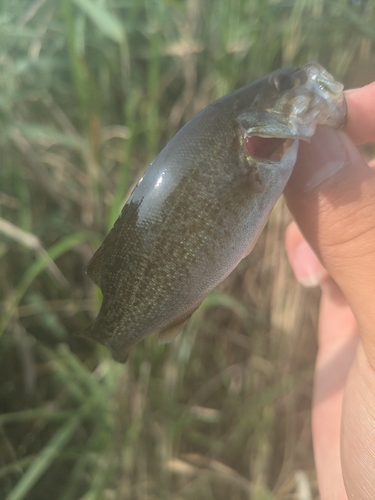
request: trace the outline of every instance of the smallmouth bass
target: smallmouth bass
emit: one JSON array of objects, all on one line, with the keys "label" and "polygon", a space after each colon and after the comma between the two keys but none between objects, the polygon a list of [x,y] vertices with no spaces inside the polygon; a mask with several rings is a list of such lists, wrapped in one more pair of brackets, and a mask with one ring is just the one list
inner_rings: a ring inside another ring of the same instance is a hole
[{"label": "smallmouth bass", "polygon": [[346,121],[346,107],[342,85],[317,63],[311,63],[299,68],[281,69],[212,103],[191,120],[175,135],[151,164],[131,194],[115,224],[87,266],[87,273],[103,292],[102,306],[94,324],[82,335],[96,340],[110,348],[115,360],[125,362],[128,356],[129,348],[151,333],[157,332],[161,338],[167,338],[180,329],[210,292],[229,275],[237,265],[252,249],[274,205],[282,193],[296,162],[299,140],[309,140],[318,124],[340,128]]}]

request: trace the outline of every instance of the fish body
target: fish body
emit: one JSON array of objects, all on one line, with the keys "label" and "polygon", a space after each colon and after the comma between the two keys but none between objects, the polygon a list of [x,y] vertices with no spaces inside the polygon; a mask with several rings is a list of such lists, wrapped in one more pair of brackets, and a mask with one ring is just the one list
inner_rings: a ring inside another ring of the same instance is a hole
[{"label": "fish body", "polygon": [[99,341],[111,349],[115,359],[126,362],[129,347],[155,331],[162,336],[180,328],[199,306],[204,298],[221,282],[252,249],[274,205],[280,196],[289,178],[296,160],[299,139],[308,140],[313,134],[318,123],[339,127],[345,122],[346,108],[341,86],[319,64],[311,63],[301,68],[280,70],[211,104],[185,125],[166,146],[151,164],[131,194],[114,226],[88,264],[87,273],[103,291],[103,302],[97,318],[84,335]]}]

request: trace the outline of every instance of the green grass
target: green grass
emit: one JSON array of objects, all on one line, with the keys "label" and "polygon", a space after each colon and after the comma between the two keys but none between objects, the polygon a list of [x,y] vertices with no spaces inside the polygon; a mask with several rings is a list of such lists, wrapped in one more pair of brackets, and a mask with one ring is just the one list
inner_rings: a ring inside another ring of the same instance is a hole
[{"label": "green grass", "polygon": [[288,500],[298,493],[298,470],[310,484],[312,499],[317,495],[309,428],[312,368],[315,349],[314,335],[317,295],[304,293],[293,281],[282,249],[283,231],[290,216],[280,201],[255,250],[206,301],[174,343],[161,346],[151,337],[134,348],[127,366],[115,364],[105,348],[71,335],[87,327],[99,310],[100,292],[84,274],[84,267],[113,223],[131,189],[149,162],[186,121],[215,99],[282,66],[317,60],[348,85],[361,85],[374,79],[375,6],[373,1],[325,0],[233,0],[229,2],[186,0],[3,0],[0,5],[0,400],[0,497],[9,500],[79,500],[223,499]]}]

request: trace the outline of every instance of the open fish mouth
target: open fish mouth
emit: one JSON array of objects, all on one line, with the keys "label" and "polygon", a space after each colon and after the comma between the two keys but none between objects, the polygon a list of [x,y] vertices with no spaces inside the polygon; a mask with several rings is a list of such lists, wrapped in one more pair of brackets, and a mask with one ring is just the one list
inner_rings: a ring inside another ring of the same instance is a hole
[{"label": "open fish mouth", "polygon": [[265,160],[271,162],[280,162],[286,153],[291,147],[296,139],[294,138],[260,136],[255,135],[251,136],[245,136],[244,141],[246,150],[251,156],[261,160]]}]

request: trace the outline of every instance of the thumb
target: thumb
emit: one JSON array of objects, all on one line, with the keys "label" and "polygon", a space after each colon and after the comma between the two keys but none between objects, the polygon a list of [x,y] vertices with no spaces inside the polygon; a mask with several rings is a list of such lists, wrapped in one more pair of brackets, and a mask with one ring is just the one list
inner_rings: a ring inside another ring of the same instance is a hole
[{"label": "thumb", "polygon": [[285,191],[287,203],[296,221],[304,235],[321,260],[325,268],[343,292],[358,322],[366,355],[371,366],[375,369],[375,206],[375,173],[367,164],[351,141],[344,132],[325,127],[319,127],[310,144],[301,143],[297,164]]},{"label": "thumb", "polygon": [[349,499],[364,500],[375,498],[375,467],[374,444],[375,410],[375,248],[375,172],[368,166],[350,140],[343,132],[323,127],[317,131],[310,145],[302,144],[297,164],[285,191],[288,205],[305,237],[320,258],[324,267],[337,284],[345,296],[357,321],[362,342],[358,346],[355,359],[349,372],[344,393],[341,424],[341,459],[343,478]]}]

